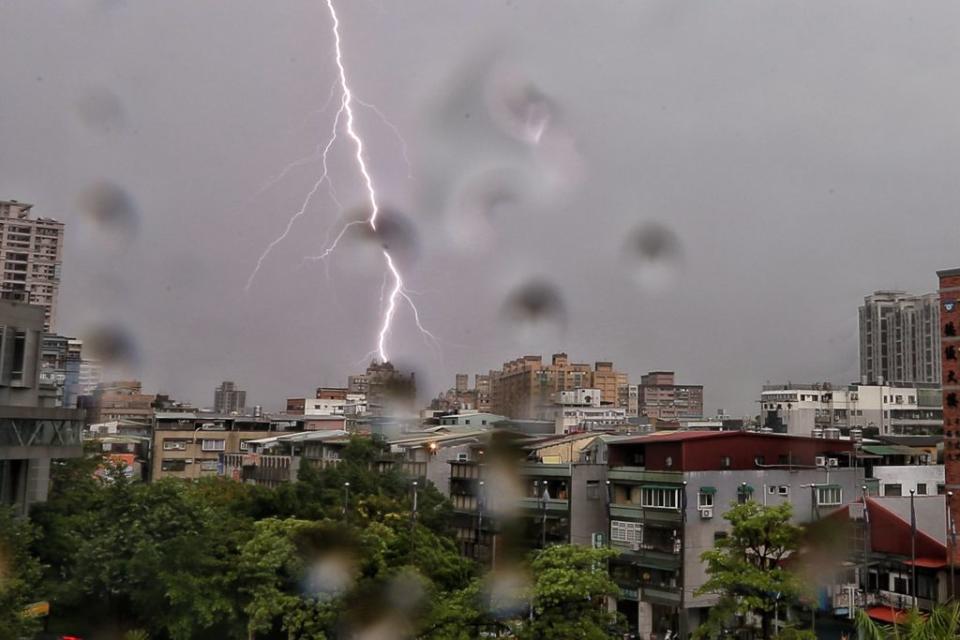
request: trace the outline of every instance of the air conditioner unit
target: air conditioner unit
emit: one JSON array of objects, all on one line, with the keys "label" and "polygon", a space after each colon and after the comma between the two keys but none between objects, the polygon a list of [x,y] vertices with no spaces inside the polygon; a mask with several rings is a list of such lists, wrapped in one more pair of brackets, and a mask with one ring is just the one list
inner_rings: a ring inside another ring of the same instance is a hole
[{"label": "air conditioner unit", "polygon": [[836,458],[829,458],[827,462],[829,467],[838,467],[839,465],[839,460]]},{"label": "air conditioner unit", "polygon": [[709,519],[713,518],[713,507],[700,508],[700,515],[702,519]]},{"label": "air conditioner unit", "polygon": [[815,459],[815,466],[819,467],[823,467],[827,466],[827,460],[825,456],[816,456]]},{"label": "air conditioner unit", "polygon": [[457,461],[460,462],[467,462],[468,460],[468,454],[466,453],[458,453],[457,456]]}]

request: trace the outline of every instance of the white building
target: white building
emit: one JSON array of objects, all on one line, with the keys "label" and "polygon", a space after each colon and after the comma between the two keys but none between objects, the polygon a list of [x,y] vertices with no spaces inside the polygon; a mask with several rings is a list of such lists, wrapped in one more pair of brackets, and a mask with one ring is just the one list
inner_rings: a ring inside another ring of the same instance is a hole
[{"label": "white building", "polygon": [[889,386],[855,384],[836,387],[828,383],[809,384],[765,385],[760,398],[760,426],[778,432],[804,436],[813,435],[815,429],[838,429],[845,434],[849,429],[858,428],[868,434],[891,435],[917,435],[939,433],[942,429],[942,407],[941,392],[938,385]]},{"label": "white building", "polygon": [[61,273],[64,226],[61,222],[47,218],[30,218],[30,212],[33,205],[12,200],[0,202],[0,252],[4,269],[0,273],[0,298],[36,305],[44,308],[44,329],[50,331],[54,325]]},{"label": "white building", "polygon": [[943,492],[945,483],[944,464],[916,464],[914,465],[876,466],[872,469],[872,477],[877,480],[879,495],[886,497],[894,497],[909,496],[912,490],[919,496],[936,495]]},{"label": "white building", "polygon": [[617,407],[601,404],[602,392],[598,389],[575,389],[557,392],[555,399],[555,433],[560,434],[597,430],[624,424],[627,418],[627,409],[623,407]]}]

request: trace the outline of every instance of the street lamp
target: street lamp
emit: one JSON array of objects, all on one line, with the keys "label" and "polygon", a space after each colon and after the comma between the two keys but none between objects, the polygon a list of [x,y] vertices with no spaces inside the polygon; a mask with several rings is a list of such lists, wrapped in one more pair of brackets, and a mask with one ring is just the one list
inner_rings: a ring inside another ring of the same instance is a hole
[{"label": "street lamp", "polygon": [[350,484],[348,480],[343,483],[344,490],[344,494],[343,509],[344,518],[347,519],[348,515],[349,505],[349,498]]}]

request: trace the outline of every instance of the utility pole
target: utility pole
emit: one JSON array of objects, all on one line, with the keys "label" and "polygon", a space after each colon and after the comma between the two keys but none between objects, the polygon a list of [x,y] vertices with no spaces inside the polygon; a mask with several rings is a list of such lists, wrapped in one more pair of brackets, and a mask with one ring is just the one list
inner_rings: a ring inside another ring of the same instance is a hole
[{"label": "utility pole", "polygon": [[475,556],[476,554],[478,560],[480,560],[480,549],[482,542],[483,512],[484,502],[483,497],[484,485],[484,481],[480,480],[478,484],[477,506],[478,512],[478,519],[476,545]]},{"label": "utility pole", "polygon": [[349,500],[350,484],[347,480],[343,485],[344,489],[344,493],[343,510],[344,519],[347,520],[349,516]]},{"label": "utility pole", "polygon": [[951,601],[955,598],[955,556],[957,552],[956,528],[951,507],[954,493],[950,490],[947,494],[946,509],[947,507],[947,520],[949,540],[948,550],[949,554],[949,589],[948,593]]},{"label": "utility pole", "polygon": [[418,483],[415,479],[412,483],[413,499],[411,515],[411,530],[414,531],[417,517],[418,499]]},{"label": "utility pole", "polygon": [[915,489],[910,489],[911,545],[911,595],[913,599],[913,605],[914,609],[918,609],[917,590],[916,563],[916,540],[917,528],[914,499],[915,493]]}]

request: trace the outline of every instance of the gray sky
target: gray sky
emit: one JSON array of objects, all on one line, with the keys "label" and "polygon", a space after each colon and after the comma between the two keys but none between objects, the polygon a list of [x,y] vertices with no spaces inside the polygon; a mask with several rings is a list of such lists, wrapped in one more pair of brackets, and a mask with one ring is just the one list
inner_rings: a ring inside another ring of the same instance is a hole
[{"label": "gray sky", "polygon": [[[382,203],[405,213],[416,228],[419,250],[405,264],[406,280],[426,324],[444,343],[439,353],[421,339],[405,307],[388,344],[397,361],[414,366],[430,393],[450,385],[455,371],[484,371],[517,354],[565,349],[576,360],[611,359],[634,378],[652,368],[675,368],[682,381],[706,385],[707,411],[752,412],[763,381],[853,380],[857,374],[856,308],[862,296],[878,288],[934,289],[936,269],[960,265],[960,84],[960,5],[954,2],[561,2],[557,0],[492,2],[340,0],[345,60],[356,96],[378,106],[404,134],[412,164],[409,177],[399,141],[373,111],[357,106],[357,119]],[[339,212],[324,190],[267,260],[247,294],[243,287],[263,247],[280,233],[321,171],[317,161],[297,167],[265,192],[257,191],[290,162],[308,155],[328,136],[335,108],[319,114],[335,78],[329,16],[322,1],[176,0],[161,2],[4,0],[0,5],[0,197],[36,203],[36,212],[68,223],[59,331],[80,335],[105,324],[123,326],[139,347],[137,373],[149,388],[207,405],[219,380],[232,378],[249,390],[249,401],[273,407],[320,384],[341,384],[375,346],[382,270],[361,243],[346,243],[327,266],[301,262],[319,251]],[[566,308],[566,330],[518,332],[500,311],[510,289],[534,277],[554,283]],[[629,232],[652,221],[673,231],[682,247],[664,288],[622,250]],[[137,221],[112,226],[83,213],[91,189],[103,183],[121,188],[132,204]],[[364,202],[350,147],[341,139],[330,158],[331,175],[339,200],[351,211]],[[515,111],[546,106],[551,120],[539,144],[519,141]],[[507,198],[490,216],[461,217],[495,197]]]}]

